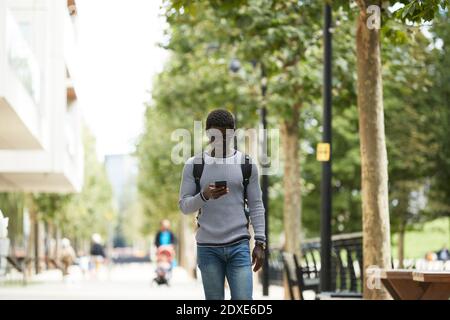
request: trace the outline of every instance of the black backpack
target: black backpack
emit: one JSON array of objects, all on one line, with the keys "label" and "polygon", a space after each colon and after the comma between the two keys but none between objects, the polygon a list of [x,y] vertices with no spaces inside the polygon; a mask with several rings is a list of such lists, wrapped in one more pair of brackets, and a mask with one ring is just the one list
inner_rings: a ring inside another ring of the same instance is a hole
[{"label": "black backpack", "polygon": [[[250,158],[248,155],[244,155],[245,159],[244,163],[241,163],[241,168],[243,179],[243,183],[244,191],[243,189],[244,207],[244,213],[246,217],[247,221],[247,227],[248,229],[250,220],[248,204],[247,189],[251,175],[252,171],[252,165],[250,162]],[[194,159],[193,174],[196,186],[196,195],[201,191],[200,181],[203,171],[205,162],[203,153],[202,152],[201,161],[199,164],[198,158]],[[196,217],[197,221],[197,225],[199,226],[198,222],[199,216],[202,213],[200,209]]]}]

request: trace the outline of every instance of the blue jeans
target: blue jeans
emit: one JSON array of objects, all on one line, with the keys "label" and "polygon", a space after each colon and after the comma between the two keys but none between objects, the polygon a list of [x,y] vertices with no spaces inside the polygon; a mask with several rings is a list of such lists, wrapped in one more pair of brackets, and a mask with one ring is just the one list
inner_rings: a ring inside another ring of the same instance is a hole
[{"label": "blue jeans", "polygon": [[224,300],[224,285],[226,276],[230,289],[232,300],[252,300],[253,283],[252,278],[252,269],[250,253],[249,241],[246,240],[233,245],[221,247],[207,247],[197,246],[197,260],[201,274],[205,296],[206,300]]}]

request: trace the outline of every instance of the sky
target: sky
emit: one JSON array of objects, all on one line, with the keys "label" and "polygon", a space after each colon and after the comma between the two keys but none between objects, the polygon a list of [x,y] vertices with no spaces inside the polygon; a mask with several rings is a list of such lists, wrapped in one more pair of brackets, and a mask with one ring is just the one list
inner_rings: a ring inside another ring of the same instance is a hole
[{"label": "sky", "polygon": [[143,128],[144,102],[151,100],[150,92],[153,78],[162,68],[167,55],[166,51],[158,47],[157,43],[162,42],[165,25],[165,21],[160,15],[161,0],[77,0],[78,15],[77,28],[78,72],[76,82],[76,87],[85,122],[97,139],[97,156],[102,160],[106,154],[120,154],[134,151],[136,141]]}]

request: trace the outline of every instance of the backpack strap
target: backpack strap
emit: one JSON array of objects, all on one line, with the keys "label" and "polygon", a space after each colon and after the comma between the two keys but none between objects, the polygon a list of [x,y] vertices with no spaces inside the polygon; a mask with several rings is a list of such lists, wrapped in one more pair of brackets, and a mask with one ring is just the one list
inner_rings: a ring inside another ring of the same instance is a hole
[{"label": "backpack strap", "polygon": [[244,191],[243,189],[244,208],[244,212],[246,216],[247,220],[247,229],[249,226],[249,211],[248,202],[247,189],[250,179],[252,171],[252,165],[250,162],[250,158],[248,155],[244,155],[244,161],[241,165],[241,169],[243,178],[243,185]]},{"label": "backpack strap", "polygon": [[[193,171],[193,176],[195,181],[196,187],[196,194],[197,194],[202,191],[201,190],[200,181],[203,171],[205,162],[203,152],[201,155],[201,162],[199,158],[199,157],[194,158]],[[201,209],[200,209],[197,214],[196,218],[198,227],[200,226],[198,222],[199,217],[201,213]]]},{"label": "backpack strap", "polygon": [[198,194],[201,190],[200,181],[203,171],[205,162],[204,159],[203,153],[202,152],[201,159],[201,163],[198,158],[195,158],[194,160],[193,171],[193,176],[195,181],[196,187],[196,194]]}]

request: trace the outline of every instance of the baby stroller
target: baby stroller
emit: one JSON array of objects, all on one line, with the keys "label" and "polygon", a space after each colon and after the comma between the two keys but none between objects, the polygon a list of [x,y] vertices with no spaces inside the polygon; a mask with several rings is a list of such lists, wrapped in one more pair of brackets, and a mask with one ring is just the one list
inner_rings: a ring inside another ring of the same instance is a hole
[{"label": "baby stroller", "polygon": [[164,284],[169,285],[169,281],[171,277],[172,268],[174,256],[174,250],[172,245],[161,245],[157,250],[156,259],[157,263],[156,270],[156,277],[152,280],[159,285],[163,285]]}]

